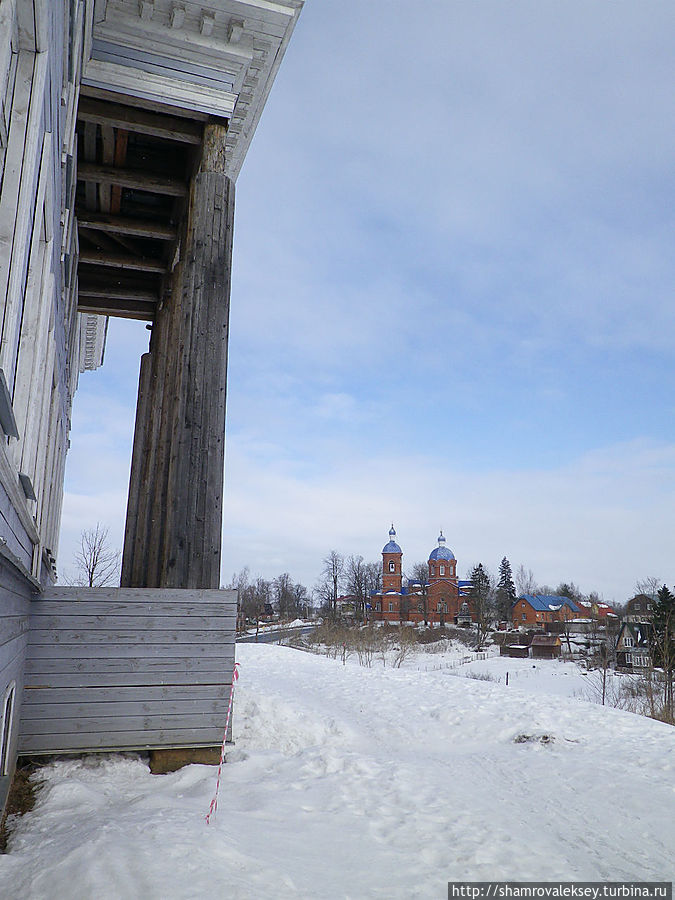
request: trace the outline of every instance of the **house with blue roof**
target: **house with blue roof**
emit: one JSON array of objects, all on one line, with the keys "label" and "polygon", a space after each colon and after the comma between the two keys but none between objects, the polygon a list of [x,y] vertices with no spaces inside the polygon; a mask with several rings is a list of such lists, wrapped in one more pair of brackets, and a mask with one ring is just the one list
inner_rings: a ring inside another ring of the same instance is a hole
[{"label": "house with blue roof", "polygon": [[512,608],[512,621],[515,626],[541,626],[548,622],[555,622],[566,621],[576,618],[584,617],[584,613],[575,602],[566,596],[550,595],[537,595],[525,594],[517,599]]}]

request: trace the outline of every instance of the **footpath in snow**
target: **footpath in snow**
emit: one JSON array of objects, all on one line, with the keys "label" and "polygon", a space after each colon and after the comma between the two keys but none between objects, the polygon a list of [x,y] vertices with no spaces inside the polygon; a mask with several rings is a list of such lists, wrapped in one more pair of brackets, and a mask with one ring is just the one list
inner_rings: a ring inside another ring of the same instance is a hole
[{"label": "footpath in snow", "polygon": [[[525,661],[510,660],[522,673],[508,685],[457,677],[457,670],[421,671],[411,659],[403,669],[366,668],[269,644],[241,644],[236,648],[241,667],[235,704],[235,747],[223,772],[219,812],[210,826],[204,820],[215,787],[216,769],[194,765],[168,776],[152,776],[142,759],[107,757],[56,763],[43,770],[44,782],[36,808],[20,820],[10,842],[10,853],[0,859],[0,896],[5,900],[182,900],[189,898],[354,898],[446,898],[448,880],[672,880],[675,861],[675,728],[644,718],[551,693],[529,693]],[[562,667],[557,678],[574,677]]]}]

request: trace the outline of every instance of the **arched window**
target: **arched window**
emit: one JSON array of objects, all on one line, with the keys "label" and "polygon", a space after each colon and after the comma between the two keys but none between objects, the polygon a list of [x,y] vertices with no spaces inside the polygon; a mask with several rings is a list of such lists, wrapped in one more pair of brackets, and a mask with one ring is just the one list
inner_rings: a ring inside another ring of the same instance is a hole
[{"label": "arched window", "polygon": [[395,572],[395,565],[394,561],[390,561],[389,564],[389,571],[391,572]]},{"label": "arched window", "polygon": [[435,575],[435,566],[433,565],[431,565],[431,574],[432,576]]},{"label": "arched window", "polygon": [[439,570],[439,574],[441,575],[445,575],[445,567],[444,565],[440,565]]}]

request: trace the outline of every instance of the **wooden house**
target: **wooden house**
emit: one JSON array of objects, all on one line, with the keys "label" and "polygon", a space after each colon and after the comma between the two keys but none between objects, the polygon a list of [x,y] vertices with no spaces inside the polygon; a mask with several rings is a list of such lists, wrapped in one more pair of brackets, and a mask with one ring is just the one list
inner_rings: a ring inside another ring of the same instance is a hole
[{"label": "wooden house", "polygon": [[657,594],[649,594],[639,593],[627,601],[624,620],[630,622],[649,622],[653,617],[653,607],[657,598]]},{"label": "wooden house", "polygon": [[547,659],[559,658],[561,651],[561,641],[559,636],[554,634],[534,634],[530,644],[530,654],[532,658]]},{"label": "wooden house", "polygon": [[[131,589],[214,590],[219,587],[226,370],[234,185],[304,0],[0,0],[0,543],[0,810],[4,804],[21,737],[27,647],[48,647],[54,633],[31,616],[55,581],[64,473],[73,399],[80,372],[102,363],[108,315],[146,320],[151,328],[149,352],[142,357],[123,562],[123,585]],[[138,730],[130,744],[149,746]]]},{"label": "wooden house", "polygon": [[653,625],[648,622],[624,622],[619,632],[616,647],[616,670],[628,672],[642,672],[651,667],[653,660]]}]

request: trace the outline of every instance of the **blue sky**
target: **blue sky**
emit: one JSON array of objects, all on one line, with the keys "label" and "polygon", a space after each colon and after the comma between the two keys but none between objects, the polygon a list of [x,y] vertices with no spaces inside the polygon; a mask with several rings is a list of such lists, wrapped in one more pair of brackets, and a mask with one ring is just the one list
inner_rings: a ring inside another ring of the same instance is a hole
[{"label": "blue sky", "polygon": [[[673,236],[673,46],[675,9],[670,2],[433,0],[360,4],[349,11],[337,0],[307,0],[238,182],[231,317],[223,578],[245,565],[269,577],[285,570],[311,587],[330,548],[376,560],[393,519],[409,565],[428,556],[441,526],[463,572],[480,560],[494,571],[504,554],[552,586],[565,579],[619,602],[631,595],[636,579],[652,575],[672,583],[675,496]],[[105,367],[82,376],[76,401],[64,510],[60,565],[66,570],[79,529],[102,519],[121,546],[138,362],[148,334],[139,323],[112,323]]]}]

